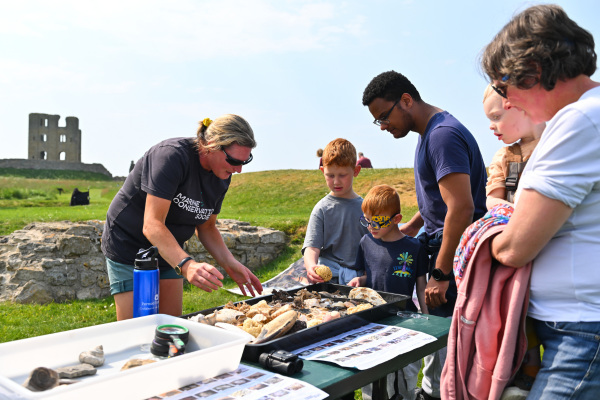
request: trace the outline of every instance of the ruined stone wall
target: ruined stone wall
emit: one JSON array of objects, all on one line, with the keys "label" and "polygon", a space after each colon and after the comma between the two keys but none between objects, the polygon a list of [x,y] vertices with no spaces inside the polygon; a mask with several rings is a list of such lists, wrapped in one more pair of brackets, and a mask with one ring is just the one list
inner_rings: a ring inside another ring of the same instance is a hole
[{"label": "ruined stone wall", "polygon": [[[66,222],[34,223],[7,236],[0,237],[0,301],[13,301],[21,303],[36,303],[61,302],[72,299],[85,299],[106,297],[110,294],[109,281],[104,257],[100,249],[101,237],[104,226],[104,221],[91,221],[76,223]],[[220,220],[217,226],[221,233],[225,243],[236,259],[252,270],[262,266],[271,261],[281,253],[287,241],[283,232],[261,227],[254,227],[245,222],[230,220]],[[183,245],[186,250],[196,261],[209,263],[216,266],[224,273],[195,236]]]},{"label": "ruined stone wall", "polygon": [[18,159],[0,159],[0,168],[32,169],[57,170],[62,170],[81,171],[101,173],[112,178],[112,174],[101,164],[96,163],[90,164],[61,161],[35,160]]}]

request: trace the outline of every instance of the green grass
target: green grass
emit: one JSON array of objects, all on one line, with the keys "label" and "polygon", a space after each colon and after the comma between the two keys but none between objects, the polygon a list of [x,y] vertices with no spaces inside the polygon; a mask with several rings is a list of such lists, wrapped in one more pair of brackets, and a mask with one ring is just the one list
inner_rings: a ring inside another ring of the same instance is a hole
[{"label": "green grass", "polygon": [[0,168],[0,176],[11,177],[20,177],[30,179],[57,179],[97,181],[111,181],[112,179],[106,175],[99,173],[82,171],[64,170],[46,170],[26,169],[4,168]]}]

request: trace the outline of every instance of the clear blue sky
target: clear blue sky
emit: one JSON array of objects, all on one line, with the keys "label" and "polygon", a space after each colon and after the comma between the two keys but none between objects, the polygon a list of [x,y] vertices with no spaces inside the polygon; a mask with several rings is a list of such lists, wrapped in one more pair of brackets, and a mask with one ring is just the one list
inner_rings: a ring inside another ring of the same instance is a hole
[{"label": "clear blue sky", "polygon": [[[486,82],[478,71],[477,58],[480,51],[515,12],[537,2],[507,1],[285,1],[167,1],[129,0],[96,2],[55,0],[51,1],[0,1],[0,158],[27,158],[28,113],[35,112],[61,115],[61,126],[66,116],[78,116],[82,133],[82,162],[103,164],[115,175],[127,175],[130,160],[138,160],[150,146],[168,137],[194,136],[199,120],[233,112],[246,118],[252,126],[259,144],[253,161],[243,171],[279,169],[308,169],[317,167],[316,150],[338,136],[349,139],[379,167],[412,167],[416,133],[398,141],[375,127],[368,111],[361,103],[363,89],[376,74],[393,69],[406,75],[415,84],[424,100],[456,115],[476,137],[487,165],[501,144],[491,133],[482,110],[482,95]],[[574,20],[600,40],[600,1],[557,1]]]}]

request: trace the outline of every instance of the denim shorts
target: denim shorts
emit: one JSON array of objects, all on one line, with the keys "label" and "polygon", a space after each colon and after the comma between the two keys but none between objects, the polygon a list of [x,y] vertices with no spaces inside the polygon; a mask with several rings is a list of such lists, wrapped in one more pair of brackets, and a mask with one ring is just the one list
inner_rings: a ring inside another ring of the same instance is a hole
[{"label": "denim shorts", "polygon": [[[110,284],[111,295],[119,294],[124,292],[133,291],[133,280],[134,266],[116,262],[106,258],[107,267]],[[166,271],[160,271],[160,279],[183,279],[183,277],[177,274],[173,268]]]},{"label": "denim shorts", "polygon": [[527,399],[586,399],[597,400],[600,392],[600,322],[556,322],[534,320],[534,327],[538,337],[544,347],[541,369],[537,376]]}]

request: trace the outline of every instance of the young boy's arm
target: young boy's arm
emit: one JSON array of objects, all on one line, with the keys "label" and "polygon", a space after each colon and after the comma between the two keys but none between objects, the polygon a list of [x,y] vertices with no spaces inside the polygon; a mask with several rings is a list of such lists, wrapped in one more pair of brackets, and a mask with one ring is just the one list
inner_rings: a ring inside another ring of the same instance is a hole
[{"label": "young boy's arm", "polygon": [[424,275],[419,277],[416,280],[416,291],[419,304],[422,313],[425,314],[429,314],[427,304],[426,306],[425,297],[425,289],[427,285],[426,276]]},{"label": "young boy's arm", "polygon": [[314,208],[311,214],[307,228],[303,249],[304,265],[307,272],[307,278],[311,283],[324,282],[320,276],[316,274],[315,270],[324,241],[324,216],[319,203]]},{"label": "young boy's arm", "polygon": [[365,287],[367,278],[366,271],[363,271],[363,275],[362,276],[353,278],[347,285],[353,287]]},{"label": "young boy's arm", "polygon": [[319,282],[325,282],[315,271],[320,253],[320,249],[313,247],[306,247],[304,251],[304,265],[306,269],[308,278],[310,282],[314,283]]},{"label": "young boy's arm", "polygon": [[362,239],[358,246],[357,253],[355,261],[355,267],[359,272],[363,271],[362,276],[359,276],[352,279],[347,285],[353,287],[362,287],[366,286],[367,276],[366,271],[367,265],[366,267],[364,252],[362,246]]}]

